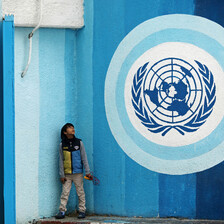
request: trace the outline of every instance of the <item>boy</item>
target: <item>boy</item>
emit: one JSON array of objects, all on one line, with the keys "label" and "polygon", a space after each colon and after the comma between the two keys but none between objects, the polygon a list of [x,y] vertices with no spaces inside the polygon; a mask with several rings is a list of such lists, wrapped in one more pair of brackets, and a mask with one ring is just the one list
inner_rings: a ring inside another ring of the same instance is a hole
[{"label": "boy", "polygon": [[61,132],[61,138],[62,140],[60,144],[59,155],[59,167],[60,181],[62,182],[63,186],[61,197],[61,202],[58,213],[55,217],[58,219],[61,219],[65,217],[66,207],[71,188],[72,182],[75,184],[76,190],[79,200],[79,213],[78,218],[85,218],[85,213],[86,209],[85,204],[85,195],[83,185],[83,166],[84,164],[85,172],[87,177],[92,178],[89,167],[85,150],[84,146],[81,140],[75,137],[75,132],[73,124],[67,123],[62,127]]}]

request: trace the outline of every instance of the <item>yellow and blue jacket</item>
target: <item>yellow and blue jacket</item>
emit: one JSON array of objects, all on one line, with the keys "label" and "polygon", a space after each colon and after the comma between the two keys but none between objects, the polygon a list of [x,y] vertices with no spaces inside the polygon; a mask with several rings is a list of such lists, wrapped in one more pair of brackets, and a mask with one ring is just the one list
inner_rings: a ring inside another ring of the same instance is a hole
[{"label": "yellow and blue jacket", "polygon": [[74,142],[68,140],[65,144],[60,143],[59,152],[59,171],[60,177],[63,177],[67,174],[83,173],[83,164],[84,166],[86,175],[90,173],[89,165],[88,164],[87,157],[84,146],[83,142],[81,140],[77,142],[74,144]]}]

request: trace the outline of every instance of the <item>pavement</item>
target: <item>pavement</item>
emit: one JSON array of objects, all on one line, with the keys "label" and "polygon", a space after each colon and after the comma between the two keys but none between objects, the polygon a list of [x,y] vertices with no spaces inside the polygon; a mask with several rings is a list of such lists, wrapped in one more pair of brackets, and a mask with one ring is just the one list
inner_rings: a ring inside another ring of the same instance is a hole
[{"label": "pavement", "polygon": [[170,218],[156,218],[126,217],[105,216],[90,215],[85,217],[87,218],[83,219],[79,219],[75,216],[67,216],[63,219],[59,220],[54,218],[46,218],[38,220],[31,222],[29,223],[36,224],[103,224],[101,223],[110,224],[118,223],[123,224],[137,224],[135,223],[144,224],[220,224],[224,224],[224,220],[194,220],[190,219]]}]

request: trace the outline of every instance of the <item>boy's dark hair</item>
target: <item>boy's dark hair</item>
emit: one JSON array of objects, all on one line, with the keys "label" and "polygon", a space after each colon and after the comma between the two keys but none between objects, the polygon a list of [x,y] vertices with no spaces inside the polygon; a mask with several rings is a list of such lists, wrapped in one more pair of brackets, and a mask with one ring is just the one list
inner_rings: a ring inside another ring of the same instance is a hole
[{"label": "boy's dark hair", "polygon": [[62,140],[66,138],[66,135],[63,133],[66,132],[67,128],[70,127],[74,127],[74,125],[70,123],[66,123],[61,129],[61,138]]}]

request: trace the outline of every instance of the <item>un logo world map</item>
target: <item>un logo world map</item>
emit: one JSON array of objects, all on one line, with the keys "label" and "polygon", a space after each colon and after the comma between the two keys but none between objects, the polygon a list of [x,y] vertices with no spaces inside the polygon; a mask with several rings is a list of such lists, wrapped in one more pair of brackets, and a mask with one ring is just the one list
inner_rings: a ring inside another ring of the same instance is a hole
[{"label": "un logo world map", "polygon": [[[132,94],[132,103],[136,115],[141,121],[143,125],[147,127],[150,132],[157,133],[162,132],[163,136],[172,129],[177,130],[180,134],[184,135],[185,132],[195,132],[200,126],[204,124],[211,113],[216,100],[215,93],[216,88],[212,72],[210,72],[206,65],[203,66],[200,62],[196,61],[198,68],[194,68],[191,64],[184,60],[179,58],[166,58],[157,62],[147,69],[149,63],[147,63],[143,66],[139,68],[133,79]],[[182,125],[177,124],[184,121],[193,116],[194,118]],[[166,125],[162,125],[159,121],[162,121],[168,123]],[[194,115],[199,108],[198,114]],[[204,89],[206,93],[204,95],[203,93]],[[143,106],[143,100],[146,107]],[[203,95],[206,97],[202,100]],[[142,97],[141,98],[141,92],[142,90]]]}]

